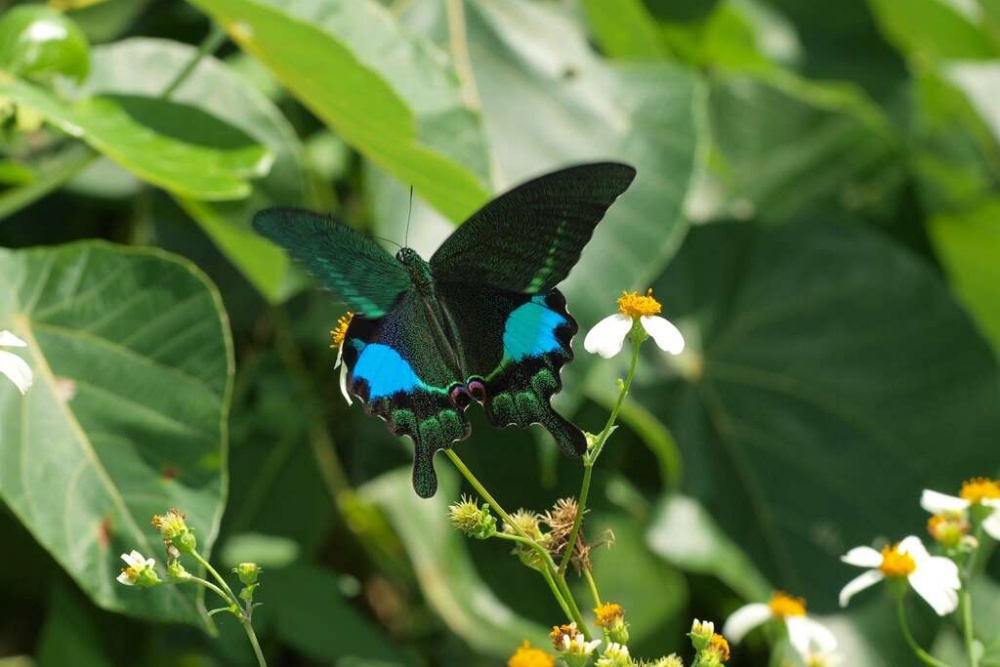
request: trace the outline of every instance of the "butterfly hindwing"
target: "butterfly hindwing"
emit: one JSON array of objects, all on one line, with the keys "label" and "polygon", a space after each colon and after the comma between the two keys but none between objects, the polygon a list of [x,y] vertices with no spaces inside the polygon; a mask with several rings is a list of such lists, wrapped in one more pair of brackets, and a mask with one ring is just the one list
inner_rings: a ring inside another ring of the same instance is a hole
[{"label": "butterfly hindwing", "polygon": [[625,190],[635,177],[634,167],[619,163],[606,162],[574,166],[544,175],[518,186],[488,203],[462,224],[431,257],[430,264],[436,279],[463,283],[472,282],[502,290],[530,294],[546,292],[564,279],[579,259],[583,248],[590,239],[596,226],[611,205]]},{"label": "butterfly hindwing", "polygon": [[348,390],[362,400],[368,412],[384,419],[389,430],[396,435],[409,435],[415,444],[413,478],[414,488],[421,497],[431,497],[436,490],[437,482],[432,463],[434,453],[469,435],[470,427],[461,407],[450,398],[450,388],[460,381],[451,350],[443,348],[420,295],[412,291],[405,293],[387,317],[373,319],[355,316],[348,329],[343,348],[344,362],[349,370]]},{"label": "butterfly hindwing", "polygon": [[411,280],[403,266],[374,242],[336,219],[299,209],[283,208],[272,208],[261,211],[254,216],[253,225],[258,232],[284,248],[294,257],[304,264],[309,273],[325,287],[332,292],[353,311],[369,317],[381,317],[389,312],[404,291],[410,288]]},{"label": "butterfly hindwing", "polygon": [[440,283],[439,290],[458,332],[458,348],[468,375],[465,382],[481,381],[485,389],[482,402],[488,418],[497,427],[517,426],[524,428],[536,422],[546,428],[563,451],[576,457],[586,450],[586,442],[582,432],[553,409],[550,403],[552,396],[561,389],[560,369],[574,357],[570,344],[579,327],[566,310],[565,298],[558,290],[553,289],[544,294],[526,295],[485,288],[475,289],[465,285]]}]

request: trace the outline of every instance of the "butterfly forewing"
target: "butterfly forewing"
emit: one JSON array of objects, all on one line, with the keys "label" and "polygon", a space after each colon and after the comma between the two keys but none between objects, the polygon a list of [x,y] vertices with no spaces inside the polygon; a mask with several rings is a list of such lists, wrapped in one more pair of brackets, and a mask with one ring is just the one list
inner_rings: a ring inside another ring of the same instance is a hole
[{"label": "butterfly forewing", "polygon": [[261,211],[254,216],[253,225],[258,232],[284,248],[294,257],[301,262],[312,276],[353,311],[369,317],[382,317],[391,310],[403,292],[410,288],[411,282],[406,270],[388,253],[372,241],[336,219],[299,209],[273,208]]},{"label": "butterfly forewing", "polygon": [[635,169],[625,164],[607,162],[575,166],[541,176],[517,187],[491,201],[465,221],[444,243],[431,258],[430,265],[437,280],[461,283],[473,283],[513,292],[536,294],[546,292],[564,279],[575,264],[598,223],[611,205],[625,190],[635,177]]}]

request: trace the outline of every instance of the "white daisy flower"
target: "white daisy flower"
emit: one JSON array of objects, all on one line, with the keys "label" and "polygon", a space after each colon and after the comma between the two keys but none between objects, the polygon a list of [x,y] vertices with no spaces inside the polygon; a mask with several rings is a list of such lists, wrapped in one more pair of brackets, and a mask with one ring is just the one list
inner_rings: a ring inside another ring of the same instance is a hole
[{"label": "white daisy flower", "polygon": [[607,646],[599,659],[595,662],[595,667],[624,667],[632,665],[632,662],[628,647],[611,641]]},{"label": "white daisy flower", "polygon": [[736,610],[727,620],[723,628],[723,633],[732,643],[738,643],[753,629],[775,619],[783,622],[787,630],[790,643],[803,659],[810,651],[834,652],[837,648],[837,640],[831,631],[818,622],[807,617],[805,601],[801,598],[794,597],[779,591],[774,594],[768,603],[755,603],[746,605]]},{"label": "white daisy flower", "polygon": [[958,513],[967,520],[971,511],[975,519],[981,522],[983,530],[995,539],[1000,540],[1000,482],[984,478],[974,478],[963,483],[959,496],[951,496],[931,490],[924,490],[921,499],[921,506],[933,514],[947,516]]},{"label": "white daisy flower", "polygon": [[[33,373],[27,363],[19,356],[10,352],[0,350],[0,374],[4,375],[15,385],[23,396],[33,384]],[[3,329],[0,333],[0,347],[27,347],[26,343],[9,331]]]},{"label": "white daisy flower", "polygon": [[806,667],[836,667],[842,663],[842,659],[840,655],[833,651],[825,651],[818,648],[814,648],[801,655],[803,661]]},{"label": "white daisy flower", "polygon": [[332,342],[331,347],[335,347],[338,351],[337,358],[334,368],[341,368],[339,376],[339,386],[349,406],[353,403],[347,387],[347,377],[348,369],[342,358],[343,346],[346,336],[347,330],[353,318],[353,312],[348,312],[338,319],[337,327],[331,331]]},{"label": "white daisy flower", "polygon": [[564,657],[577,659],[588,658],[593,654],[595,650],[601,643],[602,639],[595,639],[588,642],[580,632],[574,635],[564,634],[562,637],[562,642],[561,651],[564,655]]},{"label": "white daisy flower", "polygon": [[642,296],[635,292],[623,294],[618,300],[619,313],[604,318],[589,331],[584,341],[584,347],[588,352],[598,354],[604,358],[612,358],[622,350],[626,338],[637,320],[644,331],[663,350],[676,356],[683,351],[685,344],[682,334],[670,321],[656,315],[662,310],[661,304],[652,297],[652,289],[646,295]]},{"label": "white daisy flower", "polygon": [[906,579],[911,587],[941,616],[951,613],[958,605],[958,591],[961,587],[957,565],[951,559],[930,555],[918,537],[908,536],[897,545],[883,548],[881,552],[866,546],[853,548],[841,558],[843,562],[860,567],[872,568],[851,581],[842,589],[839,599],[841,607],[845,607],[855,594],[876,584],[886,578]]},{"label": "white daisy flower", "polygon": [[121,554],[121,558],[127,565],[116,578],[119,583],[129,586],[136,585],[140,587],[151,586],[160,583],[155,568],[155,560],[151,558],[144,558],[142,554],[133,549],[129,554]]}]

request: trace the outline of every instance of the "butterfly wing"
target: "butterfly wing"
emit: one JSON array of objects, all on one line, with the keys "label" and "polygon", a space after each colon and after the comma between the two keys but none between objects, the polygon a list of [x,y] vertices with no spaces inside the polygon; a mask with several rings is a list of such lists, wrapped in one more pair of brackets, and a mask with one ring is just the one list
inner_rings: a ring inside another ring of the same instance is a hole
[{"label": "butterfly wing", "polygon": [[509,426],[527,427],[536,422],[547,429],[564,452],[575,457],[586,451],[586,440],[581,430],[556,412],[550,404],[551,397],[561,389],[560,369],[574,357],[570,343],[579,327],[566,310],[565,298],[556,288],[542,294],[529,295],[452,283],[441,283],[438,289],[457,329],[459,354],[468,373],[467,383],[471,388],[477,380],[483,384],[481,399],[488,418],[493,425],[501,428]]},{"label": "butterfly wing", "polygon": [[605,162],[574,166],[535,178],[492,200],[463,223],[432,256],[430,264],[436,280],[484,285],[505,291],[532,294],[545,293],[564,279],[579,259],[583,248],[590,239],[597,224],[617,197],[625,191],[635,177],[635,168],[624,164]]},{"label": "butterfly wing", "polygon": [[285,208],[273,208],[260,211],[254,216],[253,227],[261,234],[284,248],[294,257],[304,264],[310,274],[355,312],[373,318],[382,317],[390,311],[402,293],[411,286],[410,277],[403,266],[374,242],[334,218],[299,209]]},{"label": "butterfly wing", "polygon": [[354,317],[347,331],[343,347],[343,361],[348,367],[348,390],[362,400],[368,413],[381,417],[392,434],[410,436],[415,444],[413,478],[414,489],[422,497],[433,496],[438,485],[432,462],[435,452],[469,436],[470,426],[463,412],[468,403],[456,402],[450,390],[460,379],[451,348],[440,336],[421,297],[414,291],[407,291],[389,314],[381,318]]}]

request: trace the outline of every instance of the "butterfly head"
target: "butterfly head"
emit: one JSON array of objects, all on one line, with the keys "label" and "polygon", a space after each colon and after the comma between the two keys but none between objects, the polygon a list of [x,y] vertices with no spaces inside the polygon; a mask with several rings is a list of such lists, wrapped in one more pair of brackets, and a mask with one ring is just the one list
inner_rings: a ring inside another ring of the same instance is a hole
[{"label": "butterfly head", "polygon": [[418,288],[431,285],[432,278],[429,264],[414,250],[408,247],[402,247],[396,254],[396,258],[405,268]]}]

